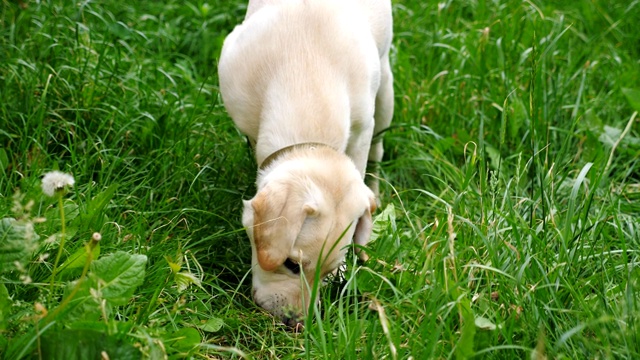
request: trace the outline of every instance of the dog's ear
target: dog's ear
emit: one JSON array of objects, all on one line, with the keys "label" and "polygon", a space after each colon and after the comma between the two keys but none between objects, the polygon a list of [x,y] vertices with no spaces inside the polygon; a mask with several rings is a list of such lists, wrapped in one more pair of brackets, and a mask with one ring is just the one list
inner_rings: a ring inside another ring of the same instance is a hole
[{"label": "dog's ear", "polygon": [[[365,246],[369,242],[371,235],[373,226],[372,213],[377,209],[377,204],[375,196],[369,188],[365,186],[366,190],[364,192],[366,195],[368,202],[365,206],[364,214],[358,219],[354,235],[354,241],[356,245]],[[361,260],[365,261],[369,258],[364,250],[357,248],[356,252]]]},{"label": "dog's ear", "polygon": [[317,214],[318,208],[314,202],[301,202],[299,196],[291,189],[290,185],[276,183],[267,185],[250,201],[254,211],[253,218],[253,238],[256,249],[258,262],[261,268],[266,271],[272,271],[282,264],[288,256],[307,216],[313,216]]}]

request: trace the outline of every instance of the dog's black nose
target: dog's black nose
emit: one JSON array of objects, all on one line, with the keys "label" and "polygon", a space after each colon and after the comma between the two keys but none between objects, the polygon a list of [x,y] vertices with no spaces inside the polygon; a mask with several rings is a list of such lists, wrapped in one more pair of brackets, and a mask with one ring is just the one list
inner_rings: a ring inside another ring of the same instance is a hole
[{"label": "dog's black nose", "polygon": [[300,267],[299,263],[298,263],[293,260],[289,258],[287,258],[283,264],[287,269],[289,269],[292,273],[296,275],[300,273]]}]

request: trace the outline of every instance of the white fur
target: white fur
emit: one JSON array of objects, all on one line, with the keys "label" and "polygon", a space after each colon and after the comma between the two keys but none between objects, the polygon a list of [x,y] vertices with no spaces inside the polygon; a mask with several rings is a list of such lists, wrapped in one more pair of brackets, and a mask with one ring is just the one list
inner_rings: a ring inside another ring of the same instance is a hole
[{"label": "white fur", "polygon": [[[226,38],[219,64],[220,89],[225,106],[237,126],[255,145],[257,163],[261,164],[272,154],[293,144],[318,143],[327,145],[298,148],[283,153],[258,173],[258,192],[252,200],[245,202],[243,221],[252,244],[253,294],[257,303],[287,323],[297,325],[309,302],[308,285],[313,285],[317,263],[323,276],[335,270],[344,259],[346,245],[354,238],[358,244],[365,245],[371,233],[371,213],[375,208],[378,182],[373,182],[370,190],[363,182],[367,161],[381,161],[382,142],[372,143],[372,136],[389,126],[393,111],[393,88],[388,56],[392,33],[391,5],[389,0],[252,0],[249,4],[245,20]],[[302,276],[294,274],[282,264],[288,258],[301,264]]]}]

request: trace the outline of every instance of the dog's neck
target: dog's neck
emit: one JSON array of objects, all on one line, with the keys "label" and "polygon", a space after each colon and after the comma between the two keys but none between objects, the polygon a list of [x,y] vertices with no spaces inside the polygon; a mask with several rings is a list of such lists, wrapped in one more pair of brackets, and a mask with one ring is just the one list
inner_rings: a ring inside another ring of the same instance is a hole
[{"label": "dog's neck", "polygon": [[272,153],[264,159],[264,161],[259,165],[259,169],[263,170],[272,165],[275,161],[293,151],[300,149],[304,149],[325,148],[329,148],[335,151],[336,149],[328,145],[323,143],[313,142],[305,142],[291,145],[280,149]]}]

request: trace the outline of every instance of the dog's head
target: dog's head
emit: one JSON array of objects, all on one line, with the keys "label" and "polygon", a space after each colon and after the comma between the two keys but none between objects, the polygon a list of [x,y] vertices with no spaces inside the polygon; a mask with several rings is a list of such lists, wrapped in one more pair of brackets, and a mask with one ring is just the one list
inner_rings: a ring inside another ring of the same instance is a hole
[{"label": "dog's head", "polygon": [[[244,202],[243,224],[246,228],[252,247],[253,293],[254,301],[288,325],[298,326],[309,304],[310,293],[317,271],[321,279],[336,270],[344,260],[346,249],[352,238],[359,244],[364,245],[369,239],[372,226],[371,214],[376,204],[373,193],[363,182],[362,177],[353,164],[345,155],[326,158],[300,158],[286,161],[258,180],[258,192],[254,198]],[[361,252],[360,257],[367,257]]]}]

